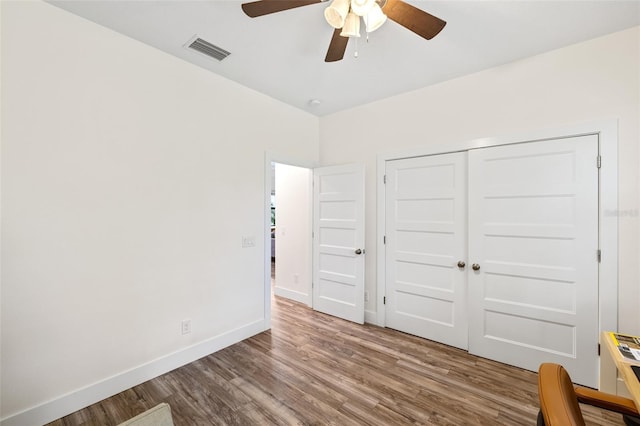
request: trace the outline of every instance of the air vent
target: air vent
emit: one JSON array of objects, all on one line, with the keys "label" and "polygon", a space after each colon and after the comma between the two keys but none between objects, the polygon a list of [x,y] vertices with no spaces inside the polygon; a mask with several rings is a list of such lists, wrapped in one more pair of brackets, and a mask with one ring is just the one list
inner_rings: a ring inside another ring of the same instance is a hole
[{"label": "air vent", "polygon": [[215,59],[221,61],[231,54],[227,51],[219,47],[200,38],[196,38],[192,42],[188,44],[188,47],[199,52]]}]

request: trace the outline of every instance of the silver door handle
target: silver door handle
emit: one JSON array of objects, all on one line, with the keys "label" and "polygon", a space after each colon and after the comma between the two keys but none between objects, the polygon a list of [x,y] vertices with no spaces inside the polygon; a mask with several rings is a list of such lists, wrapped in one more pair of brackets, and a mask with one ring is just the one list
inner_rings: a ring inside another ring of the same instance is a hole
[{"label": "silver door handle", "polygon": [[363,252],[365,251],[359,248],[355,250],[355,254],[358,255],[365,253]]},{"label": "silver door handle", "polygon": [[464,261],[459,261],[457,264],[458,268],[462,269],[465,268],[466,264]]},{"label": "silver door handle", "polygon": [[480,265],[476,263],[472,264],[472,268],[475,272],[476,271],[480,270]]}]

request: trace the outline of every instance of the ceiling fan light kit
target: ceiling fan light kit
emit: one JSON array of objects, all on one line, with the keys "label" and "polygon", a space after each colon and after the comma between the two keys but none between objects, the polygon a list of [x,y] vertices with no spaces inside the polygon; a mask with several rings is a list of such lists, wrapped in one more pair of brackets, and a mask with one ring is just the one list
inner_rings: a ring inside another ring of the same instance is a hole
[{"label": "ceiling fan light kit", "polygon": [[377,2],[374,0],[351,0],[351,10],[357,15],[362,17],[368,14],[371,10],[373,6]]},{"label": "ceiling fan light kit", "polygon": [[339,34],[344,37],[360,37],[359,29],[360,25],[360,18],[364,19],[366,27],[368,33],[375,31],[385,22],[387,18],[377,0],[335,0],[326,8],[324,13],[326,21],[334,28],[344,30]]},{"label": "ceiling fan light kit", "polygon": [[[429,40],[436,36],[446,25],[445,21],[401,0],[333,0],[324,12],[325,19],[334,30],[327,54],[324,62],[333,62],[342,60],[350,37],[360,37],[360,17],[364,20],[366,32],[370,33],[378,29],[389,19],[408,29],[423,38]],[[259,0],[242,4],[242,10],[251,18],[309,5],[321,3],[328,0]]]},{"label": "ceiling fan light kit", "polygon": [[387,16],[383,12],[379,5],[375,3],[370,12],[366,16],[365,18],[366,32],[369,33],[373,32],[382,26],[387,20]]},{"label": "ceiling fan light kit", "polygon": [[346,21],[346,19],[349,13],[350,4],[350,0],[333,0],[330,6],[325,9],[324,14],[326,21],[334,28],[338,29],[343,27]]},{"label": "ceiling fan light kit", "polygon": [[360,17],[351,11],[347,16],[345,23],[340,34],[343,37],[360,37]]}]

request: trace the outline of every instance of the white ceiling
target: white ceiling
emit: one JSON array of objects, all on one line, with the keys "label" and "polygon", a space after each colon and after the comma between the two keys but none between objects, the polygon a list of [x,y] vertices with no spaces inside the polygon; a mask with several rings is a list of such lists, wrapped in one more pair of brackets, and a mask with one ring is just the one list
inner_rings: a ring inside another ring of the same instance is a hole
[{"label": "white ceiling", "polygon": [[[323,11],[328,4],[316,4],[256,18],[249,18],[241,10],[241,1],[199,1],[53,0],[50,3],[277,99],[313,114],[321,116],[576,43],[640,24],[640,0],[572,1],[406,1],[448,22],[442,32],[429,42],[390,20],[367,39],[350,40],[344,60],[325,64],[324,59],[333,31],[324,20]],[[194,34],[232,53],[229,57],[219,62],[184,47]],[[320,105],[311,105],[311,99],[320,100]],[[357,43],[359,58],[353,58]]]}]

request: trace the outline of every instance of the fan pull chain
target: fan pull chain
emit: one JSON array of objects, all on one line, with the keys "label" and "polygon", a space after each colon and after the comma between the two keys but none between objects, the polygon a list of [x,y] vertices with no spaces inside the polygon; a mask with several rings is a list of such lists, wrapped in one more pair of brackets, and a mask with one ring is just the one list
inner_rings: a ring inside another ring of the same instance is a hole
[{"label": "fan pull chain", "polygon": [[368,27],[369,29],[368,20],[368,15],[364,17],[363,18],[363,19],[365,23],[366,41],[368,44],[369,40],[369,34]]}]

